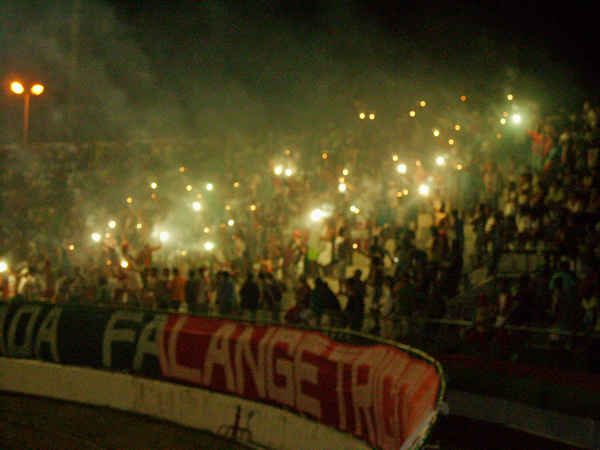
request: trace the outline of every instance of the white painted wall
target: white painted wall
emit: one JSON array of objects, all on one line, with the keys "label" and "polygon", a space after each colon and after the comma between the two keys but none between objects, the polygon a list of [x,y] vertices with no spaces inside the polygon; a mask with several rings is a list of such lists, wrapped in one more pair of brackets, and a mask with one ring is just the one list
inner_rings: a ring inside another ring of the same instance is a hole
[{"label": "white painted wall", "polygon": [[254,443],[273,449],[367,450],[371,448],[367,443],[333,428],[303,417],[281,408],[215,392],[126,374],[81,367],[67,366],[46,362],[0,357],[0,390],[52,398],[111,408],[154,417],[192,428],[219,433],[234,423],[238,406],[242,408],[240,426],[248,428]]}]

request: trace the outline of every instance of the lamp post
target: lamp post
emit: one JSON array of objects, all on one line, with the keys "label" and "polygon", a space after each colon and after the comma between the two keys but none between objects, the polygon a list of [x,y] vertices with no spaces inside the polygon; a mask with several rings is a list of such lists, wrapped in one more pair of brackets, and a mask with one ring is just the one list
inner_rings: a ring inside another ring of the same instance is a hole
[{"label": "lamp post", "polygon": [[11,85],[11,89],[15,94],[24,94],[24,108],[23,131],[23,138],[24,146],[27,146],[28,140],[29,112],[30,96],[31,94],[38,95],[42,94],[44,90],[43,86],[39,84],[34,84],[31,88],[27,89],[19,82],[13,82]]}]

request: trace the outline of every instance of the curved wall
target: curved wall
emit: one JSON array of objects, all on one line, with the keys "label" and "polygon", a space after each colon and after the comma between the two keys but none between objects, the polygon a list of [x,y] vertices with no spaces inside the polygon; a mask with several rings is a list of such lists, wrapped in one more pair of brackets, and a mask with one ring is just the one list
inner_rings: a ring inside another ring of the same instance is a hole
[{"label": "curved wall", "polygon": [[[203,409],[216,394],[232,399],[253,418],[259,410],[249,404],[260,404],[261,411],[285,411],[286,423],[310,423],[348,435],[368,446],[383,449],[412,448],[420,443],[437,417],[443,395],[444,381],[439,364],[426,355],[383,343],[365,346],[341,344],[318,332],[277,325],[266,326],[213,318],[132,310],[119,310],[68,305],[60,306],[41,303],[13,303],[0,305],[0,355],[16,358],[41,360],[63,365],[130,372],[154,380],[137,378],[141,390],[155,399],[142,405],[148,410],[131,410],[153,415],[161,398],[171,398],[171,406],[176,409],[189,398],[198,409]],[[111,406],[105,398],[106,393],[125,399],[140,393],[113,392],[135,383],[110,381],[114,376],[131,377],[127,375],[70,367],[68,373],[89,378],[83,401]],[[54,380],[57,384],[53,394],[63,393],[67,400],[82,393],[77,383],[63,383],[58,373],[66,367],[43,364],[40,373],[35,365],[25,365],[10,361],[31,373],[24,386],[20,380],[20,392],[44,387],[35,385],[41,380]],[[274,435],[280,435],[281,415],[264,412],[262,416],[272,418],[269,426]],[[297,443],[307,437],[305,425],[291,427],[297,431]],[[185,396],[180,389],[201,388],[210,392]],[[327,437],[321,444],[311,448],[329,448],[327,442],[337,442]],[[284,441],[267,445],[275,448],[286,448]],[[3,386],[12,380],[2,375]],[[267,443],[269,433],[264,432],[262,440]]]}]

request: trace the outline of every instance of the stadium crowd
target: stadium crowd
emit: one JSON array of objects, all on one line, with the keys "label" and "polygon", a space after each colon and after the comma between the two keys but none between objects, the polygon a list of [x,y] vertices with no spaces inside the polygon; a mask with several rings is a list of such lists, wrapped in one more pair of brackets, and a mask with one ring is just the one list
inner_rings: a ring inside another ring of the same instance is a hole
[{"label": "stadium crowd", "polygon": [[[589,371],[599,374],[600,291],[600,130],[597,125],[597,110],[586,103],[580,116],[543,121],[527,132],[532,144],[531,163],[506,170],[501,165],[489,164],[481,177],[485,187],[474,210],[452,206],[453,200],[434,193],[416,221],[391,219],[385,225],[375,220],[360,226],[339,214],[325,221],[319,237],[320,257],[311,257],[306,236],[296,229],[286,243],[281,237],[259,249],[245,245],[243,236],[239,236],[233,254],[186,265],[160,263],[152,257],[156,249],[144,244],[136,247],[126,240],[103,249],[102,261],[121,261],[125,264],[99,264],[97,259],[82,265],[73,265],[64,249],[53,264],[43,253],[20,266],[6,268],[1,275],[2,299],[135,307],[194,313],[239,314],[247,318],[303,324],[307,326],[330,325],[377,334],[386,339],[415,343],[433,330],[431,321],[447,318],[469,320],[472,325],[462,328],[461,348],[486,355],[493,351],[513,361],[523,356],[527,335],[523,327],[546,329],[549,345],[559,353],[576,345],[588,352]],[[546,263],[542,269],[514,278],[503,277],[499,270],[503,254],[528,251],[546,256]],[[492,294],[478,294],[460,318],[449,313],[457,296],[469,296],[469,275],[483,269],[495,287]],[[424,234],[428,236],[425,246],[416,237]],[[357,263],[361,254],[365,263]]]}]

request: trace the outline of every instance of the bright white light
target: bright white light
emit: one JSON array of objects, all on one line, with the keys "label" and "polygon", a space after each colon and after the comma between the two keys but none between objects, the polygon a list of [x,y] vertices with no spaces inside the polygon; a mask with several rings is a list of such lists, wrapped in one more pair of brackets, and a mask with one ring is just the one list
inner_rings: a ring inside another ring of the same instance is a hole
[{"label": "bright white light", "polygon": [[360,120],[361,119],[365,119],[366,116],[364,112],[363,114],[362,111],[359,115]]},{"label": "bright white light", "polygon": [[11,91],[17,94],[22,94],[24,91],[24,86],[17,82],[13,82],[11,85]]},{"label": "bright white light", "polygon": [[8,268],[8,267],[7,263],[3,262],[0,262],[0,273],[3,272],[5,272]]},{"label": "bright white light", "polygon": [[44,92],[44,87],[41,85],[37,84],[31,87],[31,93],[33,93],[35,95],[39,95]]},{"label": "bright white light", "polygon": [[436,161],[438,165],[443,165],[445,161],[443,157],[442,158],[441,156],[437,158]]},{"label": "bright white light", "polygon": [[213,185],[210,183],[209,182],[206,186],[206,189],[210,191],[213,190]]},{"label": "bright white light", "polygon": [[228,223],[229,226],[233,226],[235,222],[233,221],[235,220],[229,220]]},{"label": "bright white light", "polygon": [[116,226],[116,225],[115,221],[110,221],[108,225],[111,228],[115,228]]},{"label": "bright white light", "polygon": [[512,119],[514,123],[520,123],[521,119],[521,116],[517,114],[513,115]]},{"label": "bright white light", "polygon": [[200,211],[201,209],[201,204],[198,202],[194,202],[193,205],[193,209],[197,211]]},{"label": "bright white light", "polygon": [[206,242],[204,246],[205,249],[209,251],[215,248],[215,244],[211,242]]},{"label": "bright white light", "polygon": [[275,174],[279,175],[282,174],[283,170],[281,166],[277,166],[274,170]]},{"label": "bright white light", "polygon": [[370,114],[369,117],[370,120],[374,120],[375,118],[375,114]]},{"label": "bright white light", "polygon": [[323,217],[323,211],[319,210],[321,209],[316,209],[311,213],[311,217],[313,221],[318,221],[322,219]]},{"label": "bright white light", "polygon": [[169,236],[167,232],[161,232],[159,236],[160,240],[163,242],[167,241],[169,238]]},{"label": "bright white light", "polygon": [[428,195],[429,191],[429,187],[426,185],[421,185],[419,188],[419,192],[423,195]]},{"label": "bright white light", "polygon": [[345,183],[340,183],[338,187],[339,191],[342,193],[346,191],[347,187]]},{"label": "bright white light", "polygon": [[438,130],[434,130],[433,134],[435,135],[433,136],[437,136],[436,137],[440,135],[440,132]]},{"label": "bright white light", "polygon": [[344,169],[343,171],[343,175],[346,176],[347,176],[349,172],[348,173],[348,169]]},{"label": "bright white light", "polygon": [[398,172],[404,174],[405,174],[407,170],[407,166],[404,164],[399,164],[397,168]]},{"label": "bright white light", "polygon": [[124,260],[122,262],[121,260],[121,264],[120,262],[121,267],[126,268],[128,267],[128,262]]},{"label": "bright white light", "polygon": [[152,189],[156,189],[157,188],[157,184],[158,183],[155,182],[151,183],[151,187]]},{"label": "bright white light", "polygon": [[501,124],[505,124],[506,123],[506,119],[504,118],[503,117],[500,121]]},{"label": "bright white light", "polygon": [[350,208],[350,211],[353,212],[357,209],[356,208],[353,204]]},{"label": "bright white light", "polygon": [[100,234],[96,233],[93,233],[92,235],[92,239],[97,242],[99,242],[101,238]]},{"label": "bright white light", "polygon": [[287,169],[285,172],[286,177],[287,176],[291,176],[292,175],[292,171],[291,169]]}]

